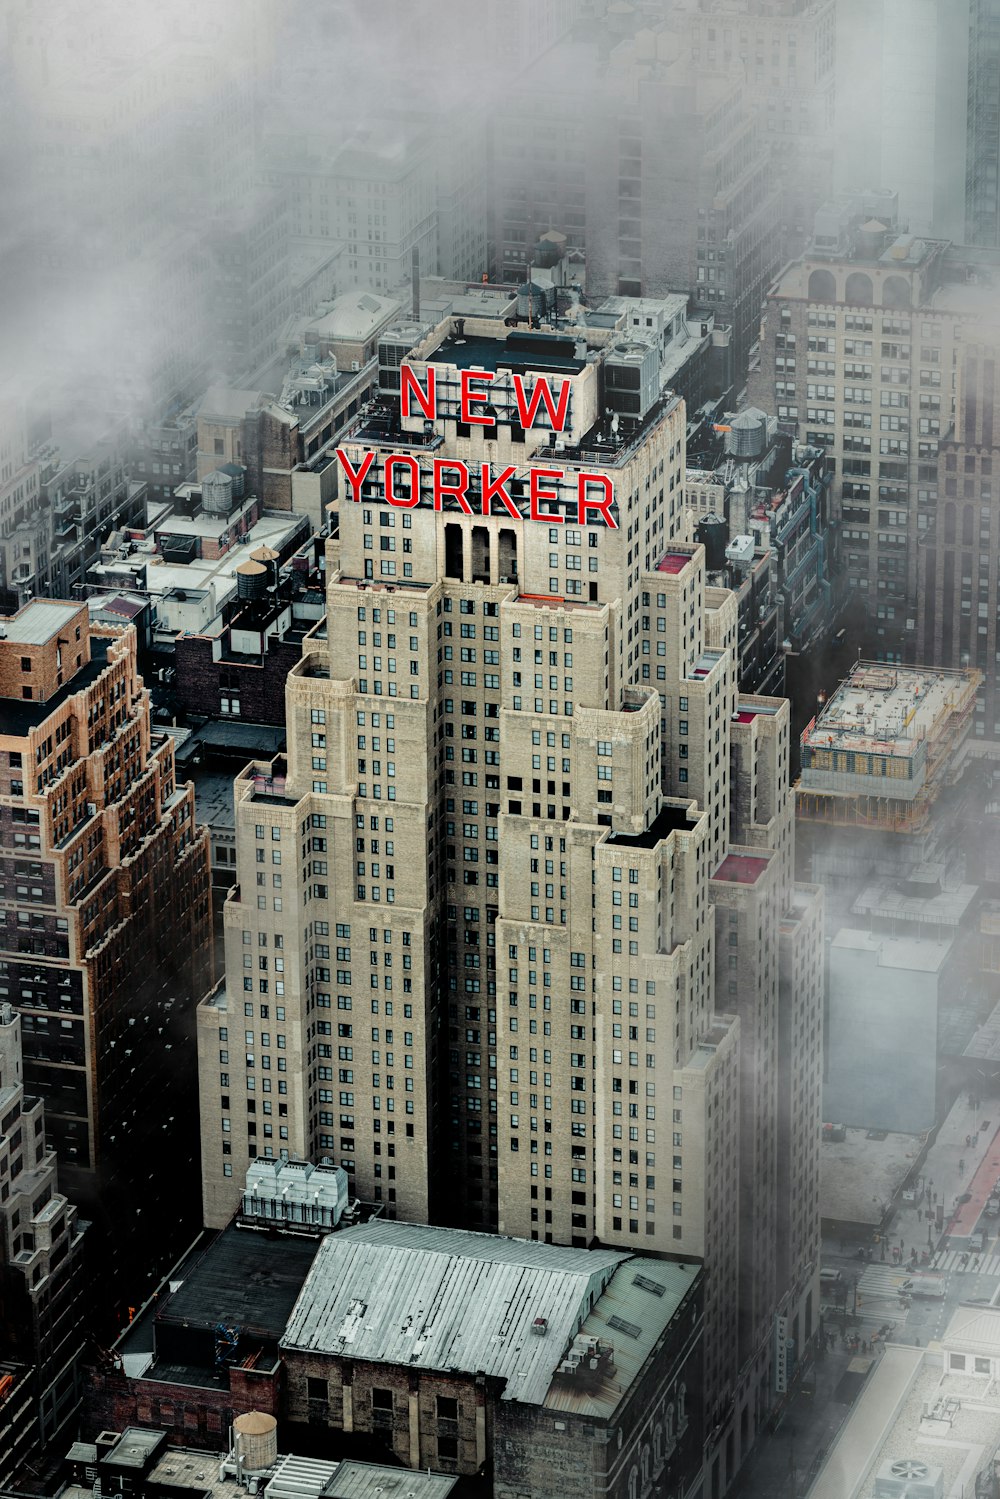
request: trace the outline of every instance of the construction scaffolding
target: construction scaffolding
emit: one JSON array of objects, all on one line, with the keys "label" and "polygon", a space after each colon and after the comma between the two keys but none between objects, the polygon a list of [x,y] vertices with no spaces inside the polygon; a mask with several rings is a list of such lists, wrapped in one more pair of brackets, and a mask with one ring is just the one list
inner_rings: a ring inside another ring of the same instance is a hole
[{"label": "construction scaffolding", "polygon": [[940,791],[957,777],[982,675],[974,670],[935,670],[919,667],[894,667],[859,661],[818,715],[808,724],[801,737],[801,775],[796,787],[797,817],[816,822],[909,834],[919,833],[926,827]]}]

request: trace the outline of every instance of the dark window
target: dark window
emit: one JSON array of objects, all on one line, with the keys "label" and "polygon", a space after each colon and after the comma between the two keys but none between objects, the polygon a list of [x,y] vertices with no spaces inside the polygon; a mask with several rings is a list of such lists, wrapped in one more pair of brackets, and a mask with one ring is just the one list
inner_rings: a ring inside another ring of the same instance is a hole
[{"label": "dark window", "polygon": [[312,1377],[307,1377],[307,1396],[310,1401],[318,1400],[326,1402],[328,1395],[327,1383],[324,1379]]},{"label": "dark window", "polygon": [[457,1461],[458,1453],[458,1447],[457,1438],[451,1437],[439,1436],[437,1442],[438,1456],[440,1460],[451,1461]]},{"label": "dark window", "polygon": [[393,1392],[390,1390],[374,1387],[372,1388],[372,1406],[373,1410],[383,1410],[391,1412],[393,1409]]},{"label": "dark window", "polygon": [[458,1403],[457,1398],[440,1396],[436,1396],[437,1415],[439,1420],[458,1420]]}]

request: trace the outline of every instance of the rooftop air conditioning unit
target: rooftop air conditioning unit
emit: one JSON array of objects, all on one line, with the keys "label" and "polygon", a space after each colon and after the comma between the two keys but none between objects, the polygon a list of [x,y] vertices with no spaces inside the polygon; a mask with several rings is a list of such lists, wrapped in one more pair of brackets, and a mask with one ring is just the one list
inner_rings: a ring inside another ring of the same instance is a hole
[{"label": "rooftop air conditioning unit", "polygon": [[882,1465],[877,1473],[874,1489],[875,1499],[942,1499],[944,1487],[942,1470],[916,1458],[890,1459]]}]

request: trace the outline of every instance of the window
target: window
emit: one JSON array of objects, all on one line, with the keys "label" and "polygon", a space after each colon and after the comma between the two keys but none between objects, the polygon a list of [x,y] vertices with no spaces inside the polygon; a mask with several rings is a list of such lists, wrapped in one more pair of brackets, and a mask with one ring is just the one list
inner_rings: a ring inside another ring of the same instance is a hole
[{"label": "window", "polygon": [[372,1387],[372,1412],[379,1411],[393,1412],[393,1394],[391,1390]]}]

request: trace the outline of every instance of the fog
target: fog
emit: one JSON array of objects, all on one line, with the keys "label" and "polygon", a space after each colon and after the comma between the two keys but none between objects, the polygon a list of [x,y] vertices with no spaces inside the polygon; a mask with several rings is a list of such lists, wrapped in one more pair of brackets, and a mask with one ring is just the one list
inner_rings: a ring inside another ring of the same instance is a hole
[{"label": "fog", "polygon": [[[227,233],[241,221],[252,223],[263,197],[302,192],[300,167],[328,165],[346,143],[375,131],[368,149],[389,150],[392,139],[432,126],[438,151],[475,140],[490,239],[487,268],[496,276],[504,204],[524,191],[537,229],[560,228],[572,242],[590,237],[591,282],[615,290],[602,237],[600,181],[590,173],[587,224],[566,217],[564,154],[574,137],[592,157],[628,108],[663,110],[668,150],[646,192],[645,292],[659,294],[694,280],[693,252],[656,251],[657,223],[683,213],[695,170],[668,160],[686,154],[692,106],[680,86],[708,96],[723,77],[740,88],[748,118],[756,108],[761,170],[783,196],[786,242],[768,253],[773,263],[803,244],[814,209],[833,189],[895,187],[911,229],[960,237],[963,162],[944,158],[961,144],[956,82],[964,65],[963,30],[955,6],[925,0],[899,5],[838,0],[824,77],[816,79],[811,55],[804,58],[783,140],[759,136],[768,109],[754,74],[753,4],[701,7],[720,38],[690,51],[698,0],[609,5],[600,0],[480,5],[474,25],[458,0],[323,0],[219,0],[211,5],[59,1],[41,10],[26,0],[8,0],[1,14],[4,212],[0,224],[2,351],[0,377],[54,405],[73,442],[106,419],[150,415],[219,371],[217,304]],[[815,8],[788,0],[763,7],[793,14]],[[332,225],[313,236],[340,245]],[[757,309],[742,311],[748,341]],[[675,35],[666,46],[654,38],[666,25]],[[337,267],[338,290],[353,278]]]}]

